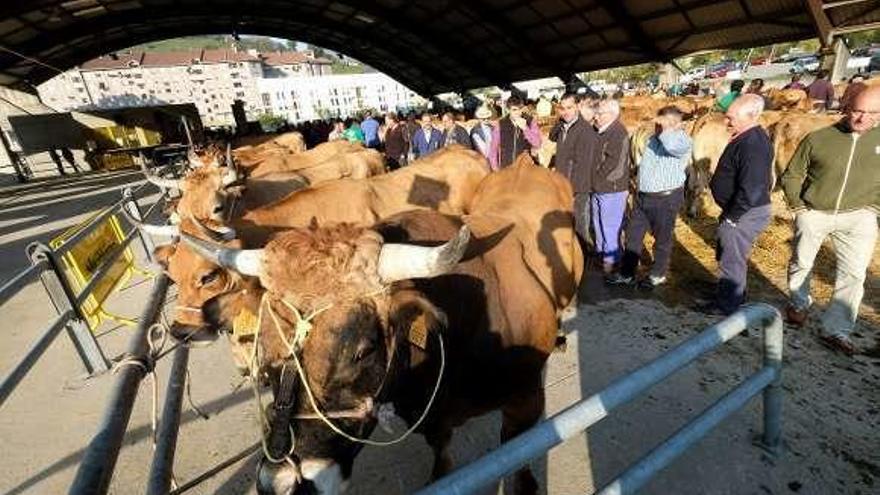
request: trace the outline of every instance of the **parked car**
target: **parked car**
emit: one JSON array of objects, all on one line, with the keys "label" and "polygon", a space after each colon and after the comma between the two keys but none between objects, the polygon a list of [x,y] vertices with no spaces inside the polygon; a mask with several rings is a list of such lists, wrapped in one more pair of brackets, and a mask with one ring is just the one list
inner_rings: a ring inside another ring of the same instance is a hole
[{"label": "parked car", "polygon": [[706,78],[707,69],[704,65],[699,67],[691,68],[680,78],[680,82],[684,83],[688,83],[694,81],[700,80]]},{"label": "parked car", "polygon": [[790,73],[795,74],[812,73],[818,70],[820,65],[818,57],[814,56],[797,58],[793,63],[792,67],[789,70]]},{"label": "parked car", "polygon": [[880,51],[872,55],[867,66],[867,72],[871,73],[880,71]]},{"label": "parked car", "polygon": [[726,76],[728,72],[732,71],[737,69],[737,64],[732,61],[725,61],[717,63],[711,66],[707,69],[707,77],[712,78],[722,78]]},{"label": "parked car", "polygon": [[759,57],[752,58],[749,62],[750,65],[762,65],[770,63],[770,60],[768,56],[757,56]]}]

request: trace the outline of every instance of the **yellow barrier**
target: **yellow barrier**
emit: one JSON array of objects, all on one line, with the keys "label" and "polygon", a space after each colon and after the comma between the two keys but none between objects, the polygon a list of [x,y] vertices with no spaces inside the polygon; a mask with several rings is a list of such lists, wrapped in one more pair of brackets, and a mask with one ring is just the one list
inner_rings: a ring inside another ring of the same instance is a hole
[{"label": "yellow barrier", "polygon": [[[103,265],[108,256],[123,244],[125,236],[118,218],[114,215],[110,215],[89,234],[65,252],[61,259],[64,275],[72,288],[76,291],[81,291],[90,281],[95,272]],[[110,320],[129,326],[135,326],[134,320],[109,313],[102,306],[111,293],[131,278],[133,272],[138,271],[134,264],[134,255],[130,247],[126,247],[100,282],[95,285],[93,291],[79,308],[86,319],[90,329],[94,332],[104,321]],[[82,230],[97,214],[88,220],[64,232],[49,242],[51,248],[56,249],[68,239]]]}]

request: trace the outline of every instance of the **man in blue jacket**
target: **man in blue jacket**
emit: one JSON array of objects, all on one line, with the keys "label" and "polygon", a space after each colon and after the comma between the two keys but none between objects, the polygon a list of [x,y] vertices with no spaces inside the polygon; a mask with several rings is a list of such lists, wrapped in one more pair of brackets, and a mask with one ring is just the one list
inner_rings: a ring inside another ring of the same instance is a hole
[{"label": "man in blue jacket", "polygon": [[682,128],[682,112],[676,106],[667,106],[660,110],[655,121],[656,131],[647,143],[644,154],[638,165],[638,192],[626,230],[626,246],[619,273],[609,278],[608,282],[615,285],[631,285],[635,283],[636,272],[643,249],[643,238],[649,230],[655,238],[654,263],[648,277],[639,283],[640,288],[651,290],[665,282],[673,246],[673,235],[677,215],[684,201],[683,187],[686,180],[686,172],[692,145],[691,139]]},{"label": "man in blue jacket", "polygon": [[378,148],[380,143],[378,132],[380,125],[378,121],[373,116],[371,111],[367,111],[363,120],[360,125],[365,137],[365,145],[370,148]]},{"label": "man in blue jacket", "polygon": [[716,203],[722,208],[717,235],[716,257],[719,262],[720,275],[715,304],[703,307],[706,312],[726,315],[732,313],[745,301],[748,259],[755,240],[768,224],[771,216],[770,196],[773,155],[773,147],[767,134],[759,124],[758,119],[763,109],[764,101],[759,95],[747,94],[735,100],[726,113],[727,125],[732,137],[722,154],[710,184],[711,191]]},{"label": "man in blue jacket", "polygon": [[412,153],[416,159],[423,157],[438,149],[441,145],[443,138],[442,133],[437,129],[433,127],[431,114],[425,112],[421,118],[421,127],[414,133],[412,141]]}]

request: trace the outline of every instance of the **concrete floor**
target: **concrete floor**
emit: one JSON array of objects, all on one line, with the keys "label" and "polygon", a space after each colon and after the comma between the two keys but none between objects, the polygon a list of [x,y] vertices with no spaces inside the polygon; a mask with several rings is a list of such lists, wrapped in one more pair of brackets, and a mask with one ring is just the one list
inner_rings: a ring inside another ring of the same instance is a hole
[{"label": "concrete floor", "polygon": [[[753,401],[648,484],[641,494],[874,494],[880,481],[876,423],[880,359],[865,356],[851,362],[830,357],[803,335],[789,334],[786,349],[785,455],[772,461],[751,443],[761,426],[760,401]],[[756,369],[760,362],[760,337],[753,331],[682,371],[578,437],[564,443],[533,464],[544,491],[551,494],[585,494],[599,488]],[[115,378],[109,374],[86,380],[70,341],[62,333],[0,411],[0,436],[3,440],[4,469],[0,473],[0,494],[64,494],[71,483],[81,456],[102,415]],[[634,299],[624,294],[606,293],[592,274],[577,318],[567,323],[568,347],[550,358],[545,378],[548,416],[601,389],[614,379],[642,365],[712,323],[712,319],[679,307],[668,307],[655,300]],[[258,436],[249,387],[241,387],[223,340],[206,348],[192,349],[190,363],[192,398],[211,417],[205,421],[186,405],[175,463],[176,480],[185,482],[253,444]],[[140,175],[131,171],[86,176],[0,191],[0,282],[27,265],[22,249],[31,241],[48,239],[118,198],[121,187],[140,181]],[[430,468],[430,450],[419,435],[391,448],[367,447],[356,461],[352,494],[407,494],[426,483]],[[6,371],[54,314],[40,285],[34,283],[0,309],[4,325],[0,359],[0,371]],[[150,434],[151,388],[148,380],[141,387],[111,487],[112,494],[142,493],[151,459]],[[473,419],[455,434],[453,454],[459,465],[497,446],[498,414]],[[252,494],[256,457],[251,455],[189,493]],[[152,283],[137,277],[108,303],[110,309],[124,316],[137,317]],[[106,326],[98,339],[109,357],[125,351],[132,329]],[[164,393],[170,359],[158,365],[160,406]]]}]

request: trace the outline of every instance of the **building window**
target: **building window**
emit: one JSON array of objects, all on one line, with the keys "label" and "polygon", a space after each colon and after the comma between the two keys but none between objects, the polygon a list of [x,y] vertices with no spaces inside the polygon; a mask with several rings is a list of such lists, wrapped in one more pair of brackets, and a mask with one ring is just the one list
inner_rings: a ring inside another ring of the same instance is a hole
[{"label": "building window", "polygon": [[260,96],[262,96],[262,101],[264,106],[269,106],[271,105],[270,94],[268,93],[264,93]]},{"label": "building window", "polygon": [[98,89],[102,91],[106,91],[108,88],[105,82],[99,82],[98,85]]},{"label": "building window", "polygon": [[233,83],[233,87],[236,88],[240,88],[242,87],[242,83],[238,82],[234,82],[236,83]]}]

